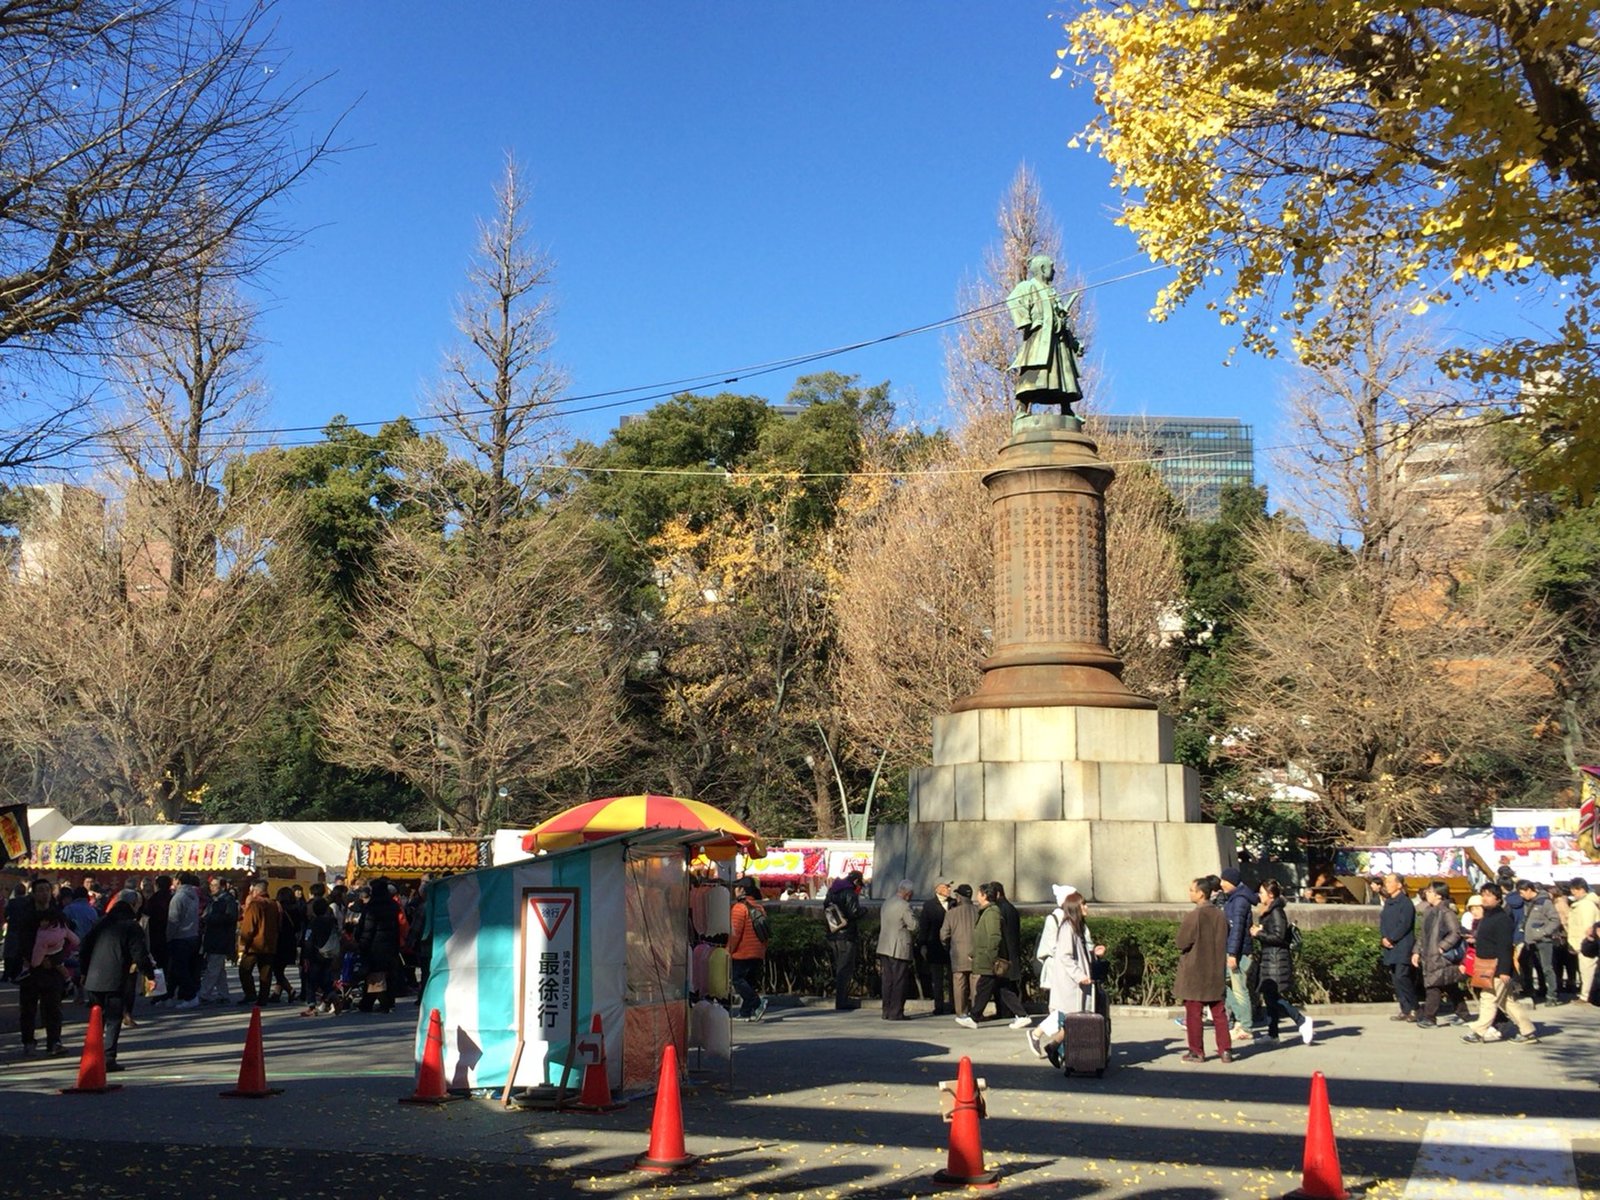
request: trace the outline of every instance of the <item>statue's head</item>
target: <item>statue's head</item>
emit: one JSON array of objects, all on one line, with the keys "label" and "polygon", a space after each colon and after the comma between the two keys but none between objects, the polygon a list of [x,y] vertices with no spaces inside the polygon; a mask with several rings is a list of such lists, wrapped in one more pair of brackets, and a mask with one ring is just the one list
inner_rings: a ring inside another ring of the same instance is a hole
[{"label": "statue's head", "polygon": [[1054,271],[1054,265],[1053,260],[1050,256],[1041,254],[1031,257],[1029,261],[1029,271],[1030,277],[1042,280],[1047,283],[1053,281]]}]

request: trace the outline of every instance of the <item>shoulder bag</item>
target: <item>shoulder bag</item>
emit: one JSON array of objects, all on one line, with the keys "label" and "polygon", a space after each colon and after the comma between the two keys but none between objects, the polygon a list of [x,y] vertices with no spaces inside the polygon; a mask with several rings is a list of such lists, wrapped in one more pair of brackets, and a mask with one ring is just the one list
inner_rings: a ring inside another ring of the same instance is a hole
[{"label": "shoulder bag", "polygon": [[1475,959],[1470,979],[1470,985],[1477,990],[1493,990],[1498,972],[1498,958],[1492,957],[1487,958],[1480,956]]}]

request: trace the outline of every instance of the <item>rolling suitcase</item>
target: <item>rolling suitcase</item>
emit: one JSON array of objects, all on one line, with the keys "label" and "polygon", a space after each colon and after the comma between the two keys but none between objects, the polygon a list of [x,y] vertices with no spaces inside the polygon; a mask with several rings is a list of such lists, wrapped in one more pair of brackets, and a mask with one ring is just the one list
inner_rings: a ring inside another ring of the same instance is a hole
[{"label": "rolling suitcase", "polygon": [[1109,1007],[1105,990],[1096,983],[1094,1001],[1095,1012],[1063,1014],[1062,1021],[1065,1035],[1061,1051],[1061,1068],[1065,1074],[1092,1074],[1102,1078],[1109,1063],[1110,1049],[1110,1028]]}]

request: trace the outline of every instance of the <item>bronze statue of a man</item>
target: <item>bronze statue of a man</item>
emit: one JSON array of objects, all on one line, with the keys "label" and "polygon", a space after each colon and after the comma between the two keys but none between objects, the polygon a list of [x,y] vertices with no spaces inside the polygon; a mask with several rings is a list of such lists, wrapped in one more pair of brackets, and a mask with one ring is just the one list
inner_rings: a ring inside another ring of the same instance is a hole
[{"label": "bronze statue of a man", "polygon": [[1017,376],[1016,395],[1023,413],[1031,412],[1032,404],[1060,404],[1063,415],[1071,415],[1071,403],[1082,399],[1077,355],[1082,349],[1067,320],[1079,293],[1074,293],[1064,301],[1052,286],[1055,270],[1052,258],[1038,254],[1029,260],[1029,276],[1017,284],[1007,297],[1008,309],[1024,340],[1009,367]]}]

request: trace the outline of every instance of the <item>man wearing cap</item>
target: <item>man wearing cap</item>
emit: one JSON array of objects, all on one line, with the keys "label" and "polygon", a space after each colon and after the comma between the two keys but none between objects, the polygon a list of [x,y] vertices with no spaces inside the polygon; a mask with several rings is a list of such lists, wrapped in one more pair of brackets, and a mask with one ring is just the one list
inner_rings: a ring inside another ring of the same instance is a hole
[{"label": "man wearing cap", "polygon": [[1411,959],[1415,944],[1416,907],[1407,895],[1403,876],[1391,873],[1383,877],[1384,904],[1380,917],[1380,929],[1383,963],[1389,967],[1400,1011],[1391,1020],[1415,1023],[1418,1009],[1416,988],[1412,971]]},{"label": "man wearing cap", "polygon": [[[835,973],[835,1008],[842,1011],[859,1008],[859,1002],[849,996],[859,954],[858,927],[862,914],[859,896],[865,878],[860,870],[852,870],[831,885],[824,900],[825,919],[829,920],[829,931],[826,936],[832,951]],[[832,923],[834,918],[841,922],[836,928]]]},{"label": "man wearing cap", "polygon": [[918,913],[917,949],[925,968],[928,995],[933,999],[933,1016],[948,1015],[953,1011],[950,1004],[950,952],[941,939],[944,918],[949,906],[953,881],[942,881],[935,886],[934,895],[923,902]]},{"label": "man wearing cap", "polygon": [[1577,960],[1579,972],[1578,1000],[1593,1002],[1593,992],[1597,967],[1600,963],[1600,959],[1584,956],[1581,952],[1581,944],[1600,920],[1600,902],[1589,889],[1586,879],[1579,877],[1572,880],[1569,886],[1570,899],[1567,926],[1568,943]]},{"label": "man wearing cap", "polygon": [[973,938],[977,913],[972,899],[973,890],[970,884],[962,883],[948,891],[949,905],[941,925],[940,940],[949,953],[952,991],[952,1005],[958,1021],[968,1016],[974,997],[973,960]]},{"label": "man wearing cap", "polygon": [[1249,983],[1253,943],[1250,933],[1255,905],[1259,902],[1259,894],[1243,883],[1240,869],[1230,866],[1220,874],[1221,888],[1224,894],[1223,913],[1227,921],[1226,960],[1228,992],[1225,1003],[1233,1021],[1232,1042],[1246,1042],[1252,1040],[1253,1006]]}]

